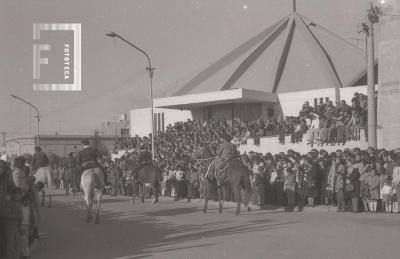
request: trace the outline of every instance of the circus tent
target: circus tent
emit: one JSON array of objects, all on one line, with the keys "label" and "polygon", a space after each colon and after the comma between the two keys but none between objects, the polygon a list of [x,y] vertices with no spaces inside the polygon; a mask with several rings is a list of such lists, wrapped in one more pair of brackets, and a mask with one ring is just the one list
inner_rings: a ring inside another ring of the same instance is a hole
[{"label": "circus tent", "polygon": [[[362,81],[366,73],[366,55],[365,51],[296,11],[295,0],[293,0],[293,12],[221,57],[190,80],[170,97],[159,98],[154,100],[154,107],[192,110],[219,105],[236,104],[241,106],[227,108],[237,113],[246,108],[243,104],[260,104],[258,108],[251,108],[248,113],[267,114],[262,109],[269,109],[279,103],[279,94],[283,94],[301,91],[310,91],[330,88],[337,89],[354,86]],[[262,96],[266,97],[264,102],[260,100]],[[213,113],[204,111],[200,113]],[[214,113],[224,114],[219,111]],[[228,110],[225,114],[231,114]]]},{"label": "circus tent", "polygon": [[335,87],[345,87],[352,86],[365,72],[366,61],[365,51],[297,12],[294,4],[293,13],[282,19],[231,51],[202,71],[177,91],[174,95],[183,95],[241,88],[272,93],[281,93]]}]

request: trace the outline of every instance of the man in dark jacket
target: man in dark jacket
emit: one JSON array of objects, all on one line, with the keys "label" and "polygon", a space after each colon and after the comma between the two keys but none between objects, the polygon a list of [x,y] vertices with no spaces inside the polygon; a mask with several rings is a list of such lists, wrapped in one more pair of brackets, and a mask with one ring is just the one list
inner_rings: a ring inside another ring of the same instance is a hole
[{"label": "man in dark jacket", "polygon": [[31,166],[31,170],[32,174],[36,174],[34,173],[40,168],[45,167],[49,167],[49,161],[47,156],[46,153],[42,152],[42,150],[40,146],[37,146],[34,148],[35,152],[33,156]]},{"label": "man in dark jacket", "polygon": [[89,140],[86,139],[81,142],[84,146],[82,150],[78,153],[78,162],[82,167],[82,171],[92,168],[100,167],[96,159],[100,157],[100,155],[97,149],[89,145]]},{"label": "man in dark jacket", "polygon": [[349,183],[345,186],[349,199],[350,197],[351,204],[351,208],[353,213],[358,213],[359,211],[359,207],[360,187],[360,183],[359,179],[361,175],[358,168],[358,164],[356,162],[354,157],[350,158],[350,166],[348,169],[348,174],[347,179],[348,179],[350,183]]},{"label": "man in dark jacket", "polygon": [[95,148],[91,146],[88,139],[84,139],[81,143],[85,146],[83,148],[79,153],[78,151],[77,161],[79,168],[80,176],[85,170],[93,168],[100,168],[102,172],[102,179],[100,180],[105,181],[100,185],[105,185],[103,184],[107,182],[107,176],[104,172],[104,168],[98,163],[98,158],[101,158],[101,155],[99,151]]},{"label": "man in dark jacket", "polygon": [[[224,142],[221,145],[221,146],[217,152],[217,157],[215,160],[214,168],[214,172],[216,176],[218,175],[225,170],[227,165],[229,161],[236,158],[240,155],[235,145],[230,142],[231,141],[231,137],[229,135],[225,135],[223,138]],[[217,184],[220,185],[219,181],[217,176]]]}]

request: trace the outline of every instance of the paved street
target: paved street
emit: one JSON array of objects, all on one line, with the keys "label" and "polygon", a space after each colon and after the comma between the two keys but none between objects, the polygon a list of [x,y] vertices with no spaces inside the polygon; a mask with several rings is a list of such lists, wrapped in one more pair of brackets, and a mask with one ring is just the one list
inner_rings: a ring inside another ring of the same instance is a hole
[{"label": "paved street", "polygon": [[217,205],[212,202],[208,214],[201,213],[201,203],[197,200],[187,203],[182,201],[174,202],[165,198],[158,204],[152,205],[148,199],[145,204],[137,203],[132,207],[126,198],[105,197],[100,225],[86,223],[81,197],[67,197],[60,194],[54,197],[54,205],[52,209],[44,208],[42,212],[40,245],[37,245],[33,254],[34,258],[48,259],[69,258],[193,258],[342,258],[399,258],[398,246],[400,238],[400,215],[380,214],[366,214],[336,213],[333,208],[329,211],[324,206],[302,212],[287,213],[280,210],[258,209],[235,216],[233,208],[230,204],[225,204],[226,208],[222,214],[218,214]]}]

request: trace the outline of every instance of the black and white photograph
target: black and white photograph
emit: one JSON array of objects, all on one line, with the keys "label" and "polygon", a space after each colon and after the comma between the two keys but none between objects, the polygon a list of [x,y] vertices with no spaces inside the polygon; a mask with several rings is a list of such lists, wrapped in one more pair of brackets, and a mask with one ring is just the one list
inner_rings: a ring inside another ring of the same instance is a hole
[{"label": "black and white photograph", "polygon": [[400,0],[28,0],[0,0],[0,259],[291,259],[399,259],[400,214]]}]

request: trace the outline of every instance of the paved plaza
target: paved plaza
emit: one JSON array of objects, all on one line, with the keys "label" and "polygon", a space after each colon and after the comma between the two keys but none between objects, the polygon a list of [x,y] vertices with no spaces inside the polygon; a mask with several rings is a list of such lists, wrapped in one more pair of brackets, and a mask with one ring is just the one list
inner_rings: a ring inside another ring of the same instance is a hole
[{"label": "paved plaza", "polygon": [[162,198],[159,204],[153,205],[147,199],[145,204],[137,203],[132,207],[127,198],[106,196],[104,200],[101,223],[97,225],[85,222],[85,214],[81,197],[66,196],[59,194],[54,197],[54,205],[51,209],[43,208],[40,229],[40,243],[35,245],[34,258],[50,259],[75,258],[192,258],[350,258],[398,258],[398,240],[400,240],[400,214],[366,214],[336,213],[334,208],[320,207],[299,212],[285,212],[281,209],[264,209],[254,208],[252,212],[244,212],[239,216],[235,216],[232,204],[226,203],[224,212],[219,215],[216,203],[211,203],[209,213],[204,215],[201,210],[202,204],[198,199],[188,203],[181,201],[175,202],[168,198]]}]

